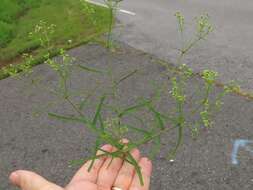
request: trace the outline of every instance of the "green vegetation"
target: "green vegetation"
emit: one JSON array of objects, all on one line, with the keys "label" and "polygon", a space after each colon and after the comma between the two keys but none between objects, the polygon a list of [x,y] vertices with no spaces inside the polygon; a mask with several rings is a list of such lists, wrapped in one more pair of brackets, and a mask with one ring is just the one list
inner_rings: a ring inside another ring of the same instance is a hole
[{"label": "green vegetation", "polygon": [[[205,39],[213,29],[207,14],[196,18],[196,32],[191,39],[184,41],[185,19],[181,13],[176,13],[179,31],[182,40],[175,68],[163,63],[167,70],[164,74],[168,80],[155,84],[153,96],[138,97],[132,105],[122,105],[120,93],[120,85],[139,71],[135,70],[128,71],[122,76],[116,78],[111,68],[102,69],[92,68],[85,65],[72,64],[74,59],[66,53],[65,48],[71,46],[67,41],[71,40],[74,44],[103,31],[108,31],[107,48],[112,48],[112,34],[113,18],[120,0],[105,0],[109,9],[94,6],[83,0],[79,1],[67,0],[48,2],[41,0],[37,8],[30,9],[25,15],[19,18],[16,24],[17,34],[11,34],[12,28],[5,26],[11,35],[15,36],[1,51],[3,60],[7,60],[21,54],[25,63],[17,67],[13,65],[3,69],[3,74],[15,76],[21,71],[26,74],[32,72],[31,65],[35,64],[39,56],[59,77],[59,85],[54,89],[50,89],[50,93],[56,94],[58,98],[63,100],[71,106],[75,112],[69,115],[62,115],[48,112],[48,116],[61,120],[80,123],[89,129],[96,137],[96,143],[93,148],[95,153],[91,157],[91,167],[95,160],[104,155],[122,159],[133,165],[142,185],[143,181],[140,167],[130,153],[133,149],[147,144],[151,145],[150,157],[154,158],[163,147],[161,142],[164,134],[175,131],[177,137],[170,147],[167,157],[170,161],[174,161],[177,152],[183,143],[184,133],[190,132],[194,139],[205,129],[212,127],[213,123],[213,118],[222,105],[222,97],[238,88],[232,84],[226,85],[221,92],[215,92],[215,82],[219,73],[209,70],[201,72],[201,81],[192,89],[188,89],[195,75],[190,67],[183,63],[186,54],[201,41]],[[100,85],[93,91],[88,91],[84,99],[83,95],[86,90],[81,88],[79,92],[71,90],[71,76],[73,68],[94,74]],[[113,152],[103,151],[103,155],[95,155],[101,144],[110,144],[118,149]],[[162,110],[159,105],[164,104],[168,99],[175,104]],[[93,115],[85,109],[88,104],[93,108]],[[130,137],[127,144],[122,143],[122,138]],[[105,78],[110,82],[109,86],[103,83]],[[57,54],[61,56],[56,60],[51,57]],[[91,97],[96,97],[95,105]],[[7,20],[13,16],[6,16]],[[101,76],[103,81],[98,81]],[[19,10],[14,6],[13,10]],[[134,120],[139,122],[130,122]],[[76,98],[80,95],[80,99]]]},{"label": "green vegetation", "polygon": [[106,5],[108,6],[109,12],[109,24],[108,29],[107,44],[107,48],[111,49],[112,47],[113,49],[112,31],[113,29],[113,24],[115,16],[116,13],[120,2],[124,0],[105,0]]},{"label": "green vegetation", "polygon": [[[139,177],[141,185],[143,180],[140,168],[137,161],[133,158],[130,152],[135,148],[148,144],[151,145],[150,157],[154,158],[163,147],[161,142],[164,135],[174,131],[178,135],[168,151],[167,158],[171,161],[175,160],[176,154],[183,143],[184,134],[189,131],[193,138],[197,138],[200,133],[213,125],[213,119],[222,104],[222,98],[228,93],[234,90],[234,85],[229,85],[225,86],[223,91],[215,94],[215,81],[218,75],[215,71],[205,70],[201,73],[201,82],[195,86],[196,89],[189,89],[189,85],[195,76],[192,70],[188,66],[183,63],[183,59],[187,53],[201,41],[205,39],[212,30],[208,15],[202,15],[196,18],[196,32],[190,40],[182,41],[179,51],[176,67],[171,68],[168,64],[163,64],[167,69],[165,73],[167,80],[155,85],[154,96],[150,97],[138,97],[134,104],[126,106],[121,104],[120,85],[139,71],[133,70],[126,71],[125,75],[116,78],[111,68],[101,69],[92,68],[85,65],[72,64],[74,58],[68,55],[64,49],[60,49],[60,59],[55,60],[51,58],[51,48],[54,43],[54,36],[58,26],[56,26],[40,20],[30,34],[35,39],[39,42],[39,46],[49,51],[43,55],[45,62],[59,77],[59,86],[49,92],[56,94],[59,99],[63,100],[73,108],[74,113],[69,115],[63,115],[52,113],[47,114],[51,117],[61,120],[80,123],[90,130],[96,137],[96,143],[94,146],[94,153],[98,151],[101,144],[110,144],[118,149],[114,152],[108,152],[104,151],[104,154],[98,156],[94,154],[89,159],[93,160],[92,165],[96,159],[103,155],[111,156],[113,158],[121,158],[133,165]],[[72,70],[75,68],[86,72],[93,73],[98,83],[103,85],[97,87],[94,91],[85,91],[86,89],[71,90],[71,78]],[[184,16],[180,13],[176,13],[176,17],[178,21],[180,35],[183,37],[185,29],[184,20]],[[31,69],[29,65],[34,60],[33,56],[28,55],[24,57],[29,64],[21,68],[26,73],[30,73]],[[162,111],[159,106],[168,98],[174,103],[174,107],[169,107]],[[94,13],[94,9],[84,1],[82,1],[84,9],[92,16]],[[109,22],[107,48],[111,49],[111,22]],[[85,110],[86,106],[92,106],[93,110],[93,116]],[[10,69],[5,72],[15,76],[17,73],[15,69]],[[108,79],[110,84],[107,86],[99,79],[102,75],[102,80]],[[121,138],[129,138],[129,144],[123,144]],[[93,25],[100,21],[97,19],[91,19],[90,21]],[[94,100],[90,100],[91,97],[97,97],[97,101],[94,106]],[[108,8],[109,11],[115,11],[117,8]],[[108,13],[109,20],[112,21],[112,15]],[[80,101],[76,102],[76,98],[80,95]],[[133,124],[132,120],[139,121]],[[84,91],[87,96],[83,98]],[[137,134],[139,138],[134,138]],[[84,160],[78,160],[77,163]]]},{"label": "green vegetation", "polygon": [[[53,0],[55,1],[47,0],[2,0],[0,4],[0,67],[5,66],[10,64],[14,65],[23,62],[22,54],[27,53],[31,53],[34,57],[33,65],[39,63],[47,50],[41,46],[40,40],[35,35],[29,35],[29,33],[34,31],[35,26],[43,22],[47,23],[49,25],[55,25],[55,29],[53,33],[49,38],[52,43],[50,48],[54,55],[58,52],[60,48],[70,48],[80,44],[86,42],[100,34],[107,31],[108,25],[109,23],[108,10],[105,8],[92,5],[87,6],[94,11],[92,13],[84,9],[82,2],[78,0]],[[0,78],[6,76],[0,71]]]}]

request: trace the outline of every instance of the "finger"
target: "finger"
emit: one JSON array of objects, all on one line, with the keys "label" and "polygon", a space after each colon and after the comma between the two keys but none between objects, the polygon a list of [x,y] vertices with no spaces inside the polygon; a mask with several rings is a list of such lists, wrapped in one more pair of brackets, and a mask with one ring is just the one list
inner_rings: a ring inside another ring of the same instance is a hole
[{"label": "finger", "polygon": [[12,183],[23,190],[50,190],[48,189],[57,190],[62,190],[64,189],[48,181],[42,177],[37,174],[33,172],[21,170],[19,170],[12,173],[9,178]]},{"label": "finger", "polygon": [[150,183],[150,179],[152,170],[152,165],[151,161],[147,158],[143,158],[139,161],[139,165],[141,168],[141,172],[143,177],[144,183],[143,187],[140,182],[139,177],[136,172],[134,178],[130,187],[130,190],[149,190]]},{"label": "finger", "polygon": [[[89,168],[92,161],[89,161],[84,164],[78,171],[74,176],[71,181],[70,184],[74,183],[78,181],[78,182],[83,181],[88,181],[92,183],[96,183],[98,176],[99,171],[101,167],[106,159],[106,157],[100,157],[100,158],[95,160],[93,165],[90,171],[88,171]],[[110,152],[112,151],[112,146],[110,145],[105,145],[100,148],[105,151]],[[99,150],[96,155],[100,155],[104,153],[103,152]]]},{"label": "finger", "polygon": [[[111,188],[114,183],[114,182],[121,167],[123,162],[123,160],[119,158],[116,158],[112,159],[112,157],[107,157],[104,163],[99,172],[97,183],[101,190],[106,190]],[[114,147],[112,151],[113,152],[115,152],[117,149]]]},{"label": "finger", "polygon": [[[118,187],[124,190],[130,189],[129,188],[130,186],[134,176],[134,172],[135,170],[133,165],[125,161],[119,172],[115,182],[114,185],[116,187]],[[136,161],[137,162],[139,162],[140,157],[140,153],[138,149],[134,149],[131,154]]]}]

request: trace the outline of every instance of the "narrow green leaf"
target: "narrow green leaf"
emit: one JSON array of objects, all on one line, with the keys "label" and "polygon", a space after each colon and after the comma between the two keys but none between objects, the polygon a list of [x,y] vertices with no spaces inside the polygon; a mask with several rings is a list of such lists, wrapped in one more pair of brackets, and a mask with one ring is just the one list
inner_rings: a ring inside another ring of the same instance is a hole
[{"label": "narrow green leaf", "polygon": [[104,96],[102,96],[100,100],[100,102],[98,106],[97,107],[96,112],[94,118],[92,122],[92,124],[95,128],[98,118],[99,120],[99,117],[103,104],[106,97]]},{"label": "narrow green leaf", "polygon": [[100,73],[104,73],[104,71],[99,70],[85,66],[79,64],[78,66],[77,64],[78,67],[84,70],[89,72]]},{"label": "narrow green leaf", "polygon": [[141,103],[134,106],[132,106],[128,108],[127,108],[120,113],[119,113],[118,117],[121,117],[125,115],[136,111],[141,108],[145,107],[151,102],[149,101],[145,101],[141,102]]},{"label": "narrow green leaf", "polygon": [[91,164],[89,166],[88,171],[90,172],[95,162],[95,157],[101,143],[100,138],[97,138],[96,140],[95,149],[93,153],[94,154],[94,158],[92,160]]},{"label": "narrow green leaf", "polygon": [[129,163],[133,165],[135,168],[137,174],[139,178],[140,182],[141,185],[144,186],[144,182],[142,172],[141,174],[141,169],[138,163],[131,154],[132,153],[127,152],[127,159],[128,157],[130,162]]},{"label": "narrow green leaf", "polygon": [[170,124],[176,124],[177,123],[177,119],[172,117],[173,116],[168,116],[161,113],[160,112],[160,117],[164,119],[165,120],[167,120],[173,123]]},{"label": "narrow green leaf", "polygon": [[105,131],[104,122],[103,122],[101,114],[99,114],[99,117],[100,127],[103,132]]},{"label": "narrow green leaf", "polygon": [[149,106],[149,110],[153,113],[159,128],[163,130],[165,128],[164,123],[161,117],[161,114],[154,109],[150,104]]},{"label": "narrow green leaf", "polygon": [[148,131],[140,128],[134,127],[130,125],[126,125],[127,127],[128,128],[139,133],[146,135],[150,135],[152,134]]},{"label": "narrow green leaf", "polygon": [[86,124],[88,123],[86,119],[84,118],[78,118],[71,116],[64,116],[52,113],[48,113],[48,116],[61,120],[65,121],[76,122],[80,122]]},{"label": "narrow green leaf", "polygon": [[117,80],[116,85],[118,85],[125,80],[132,76],[136,73],[137,73],[138,70],[137,69],[124,76],[118,81]]},{"label": "narrow green leaf", "polygon": [[52,113],[48,113],[49,116],[60,120],[72,122],[82,123],[91,130],[98,134],[100,133],[90,122],[83,117],[82,118],[78,118],[70,116],[65,116],[59,115]]},{"label": "narrow green leaf", "polygon": [[172,149],[168,154],[167,158],[170,160],[174,160],[177,152],[183,141],[183,128],[185,127],[181,126],[178,126],[178,137],[177,142],[175,148]]},{"label": "narrow green leaf", "polygon": [[105,153],[105,155],[113,157],[117,157],[122,158],[122,154],[121,150],[118,149],[117,151],[111,152],[106,151],[100,148],[99,150]]},{"label": "narrow green leaf", "polygon": [[150,155],[152,161],[154,159],[160,151],[161,147],[161,137],[159,136],[155,138],[154,137],[153,143],[154,141],[153,147],[152,147]]}]

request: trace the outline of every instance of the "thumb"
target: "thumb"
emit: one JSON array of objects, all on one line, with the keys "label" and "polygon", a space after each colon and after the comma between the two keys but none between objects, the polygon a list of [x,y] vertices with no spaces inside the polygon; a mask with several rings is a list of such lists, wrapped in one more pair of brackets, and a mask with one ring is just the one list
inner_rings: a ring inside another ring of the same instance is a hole
[{"label": "thumb", "polygon": [[37,174],[33,172],[21,170],[19,170],[12,173],[11,174],[9,178],[11,182],[15,185],[19,187],[23,190],[62,190],[64,189],[48,181],[42,177]]}]

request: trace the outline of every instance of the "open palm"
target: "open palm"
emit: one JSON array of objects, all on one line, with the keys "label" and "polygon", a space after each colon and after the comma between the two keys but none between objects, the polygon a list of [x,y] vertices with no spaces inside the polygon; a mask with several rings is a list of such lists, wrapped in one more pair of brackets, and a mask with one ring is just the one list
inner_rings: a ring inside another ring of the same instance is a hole
[{"label": "open palm", "polygon": [[[113,160],[109,157],[103,157],[95,161],[93,166],[88,173],[88,169],[90,165],[90,160],[82,166],[74,176],[68,185],[64,188],[50,182],[45,179],[37,174],[28,171],[20,170],[14,172],[10,175],[10,179],[13,184],[19,187],[23,190],[111,190],[116,186],[115,190],[121,189],[124,190],[149,190],[150,178],[152,167],[151,162],[146,158],[141,157],[139,150],[135,149],[131,153],[134,158],[138,161],[141,168],[144,181],[144,187],[140,184],[138,175],[135,172],[134,167],[130,164],[118,158],[113,159]],[[115,151],[116,149],[109,145],[105,145],[101,148],[106,151]],[[100,150],[97,154],[101,154]]]}]

